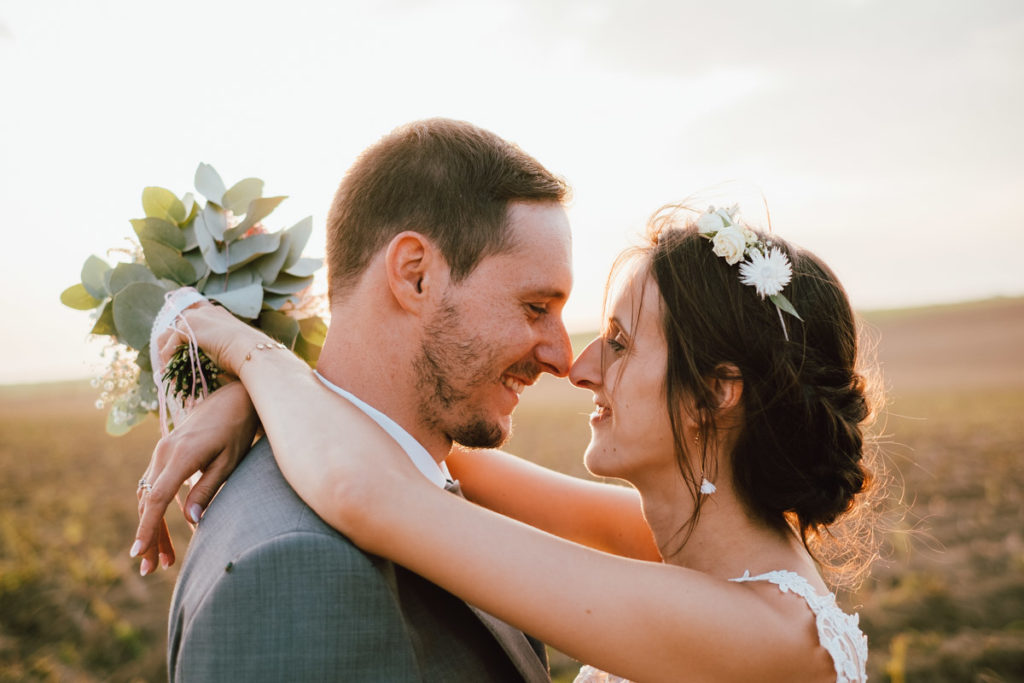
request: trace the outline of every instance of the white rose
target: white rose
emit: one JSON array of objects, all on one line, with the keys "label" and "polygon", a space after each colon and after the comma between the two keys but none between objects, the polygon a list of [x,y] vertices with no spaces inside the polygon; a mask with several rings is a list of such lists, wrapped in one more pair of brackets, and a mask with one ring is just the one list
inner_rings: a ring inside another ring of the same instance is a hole
[{"label": "white rose", "polygon": [[705,234],[713,233],[722,229],[726,225],[721,217],[713,210],[709,210],[701,215],[697,221],[697,226],[700,233]]},{"label": "white rose", "polygon": [[739,262],[743,258],[746,245],[746,239],[744,233],[738,228],[734,226],[730,226],[719,231],[712,240],[714,253],[718,256],[725,258],[728,264],[733,265]]}]

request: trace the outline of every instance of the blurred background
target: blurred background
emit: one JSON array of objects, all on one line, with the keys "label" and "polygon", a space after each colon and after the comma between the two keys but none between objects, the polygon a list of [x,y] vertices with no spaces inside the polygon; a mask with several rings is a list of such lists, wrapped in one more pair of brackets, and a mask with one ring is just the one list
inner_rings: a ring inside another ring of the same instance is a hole
[{"label": "blurred background", "polygon": [[[581,339],[598,325],[603,280],[616,253],[634,241],[657,206],[693,195],[739,199],[782,235],[815,251],[834,267],[871,331],[889,391],[887,410],[876,428],[909,511],[887,537],[885,556],[861,589],[840,599],[863,614],[874,680],[1024,681],[1024,545],[1021,510],[1024,394],[1024,232],[1018,205],[1024,185],[1024,5],[1015,0],[963,2],[846,0],[684,2],[573,0],[314,2],[176,2],[0,0],[0,205],[3,209],[0,281],[6,322],[0,349],[0,680],[160,680],[167,604],[176,569],[142,580],[126,556],[135,522],[133,489],[158,433],[152,420],[119,440],[106,436],[87,379],[103,371],[87,314],[60,305],[59,292],[77,281],[84,258],[127,244],[144,185],[189,192],[198,162],[212,163],[229,184],[251,175],[265,179],[267,195],[290,195],[273,216],[272,230],[313,215],[309,255],[322,255],[324,215],[338,182],[359,151],[400,123],[433,115],[466,119],[513,140],[571,183],[576,283],[566,320]],[[525,395],[511,449],[580,475],[589,399],[566,386],[545,382]],[[175,517],[179,552],[189,533]]]}]

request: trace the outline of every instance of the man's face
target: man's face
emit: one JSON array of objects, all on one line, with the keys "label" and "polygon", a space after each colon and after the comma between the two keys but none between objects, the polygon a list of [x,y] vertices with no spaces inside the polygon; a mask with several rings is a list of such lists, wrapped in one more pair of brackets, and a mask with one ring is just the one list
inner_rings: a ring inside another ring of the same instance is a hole
[{"label": "man's face", "polygon": [[571,362],[571,350],[561,314],[572,284],[570,231],[565,211],[559,204],[544,202],[517,202],[509,205],[508,214],[513,246],[499,254],[485,257],[467,278],[447,288],[434,315],[427,322],[416,366],[419,391],[424,398],[419,413],[424,424],[469,447],[495,447],[504,442],[510,432],[511,414],[525,385],[533,384],[542,371],[565,377]]}]

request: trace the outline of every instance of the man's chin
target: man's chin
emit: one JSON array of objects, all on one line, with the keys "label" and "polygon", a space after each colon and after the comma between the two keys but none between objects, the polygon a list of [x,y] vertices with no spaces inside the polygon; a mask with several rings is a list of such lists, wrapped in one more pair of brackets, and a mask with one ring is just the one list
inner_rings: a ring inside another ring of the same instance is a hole
[{"label": "man's chin", "polygon": [[511,431],[510,420],[505,424],[479,419],[459,425],[449,433],[450,438],[455,442],[468,448],[498,448],[508,440]]}]

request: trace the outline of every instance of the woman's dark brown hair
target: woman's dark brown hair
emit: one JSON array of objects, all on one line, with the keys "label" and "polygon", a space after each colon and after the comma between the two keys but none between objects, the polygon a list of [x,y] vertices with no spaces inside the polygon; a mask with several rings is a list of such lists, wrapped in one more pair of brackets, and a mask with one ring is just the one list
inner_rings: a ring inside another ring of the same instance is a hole
[{"label": "woman's dark brown hair", "polygon": [[[739,268],[714,254],[711,243],[701,235],[679,206],[668,206],[656,213],[649,222],[648,244],[641,249],[662,298],[662,322],[668,350],[665,390],[679,464],[696,500],[695,513],[684,533],[688,536],[700,514],[700,476],[715,476],[707,445],[715,434],[716,401],[708,380],[738,368],[743,383],[742,402],[744,420],[731,455],[732,482],[739,498],[753,516],[780,529],[791,526],[823,567],[840,576],[856,574],[866,553],[853,551],[858,543],[845,538],[838,548],[827,548],[832,525],[850,514],[872,483],[865,429],[874,413],[867,380],[858,367],[858,328],[846,294],[833,272],[816,256],[769,234],[759,236],[785,252],[792,265],[792,281],[782,290],[801,318],[779,312],[770,300],[761,298],[753,287],[740,283]],[[692,449],[684,441],[679,406],[691,405],[700,428],[700,449]]]}]

